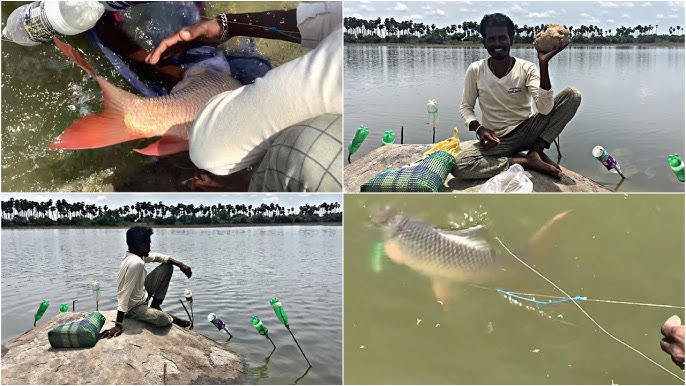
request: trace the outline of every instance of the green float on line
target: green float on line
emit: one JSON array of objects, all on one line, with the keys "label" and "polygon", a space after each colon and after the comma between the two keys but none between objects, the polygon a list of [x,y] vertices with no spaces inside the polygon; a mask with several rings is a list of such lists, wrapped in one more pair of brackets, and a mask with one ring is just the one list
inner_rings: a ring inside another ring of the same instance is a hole
[{"label": "green float on line", "polygon": [[372,248],[371,263],[373,273],[374,272],[377,273],[381,272],[383,264],[384,256],[385,256],[384,251],[384,246],[382,242],[375,242]]}]

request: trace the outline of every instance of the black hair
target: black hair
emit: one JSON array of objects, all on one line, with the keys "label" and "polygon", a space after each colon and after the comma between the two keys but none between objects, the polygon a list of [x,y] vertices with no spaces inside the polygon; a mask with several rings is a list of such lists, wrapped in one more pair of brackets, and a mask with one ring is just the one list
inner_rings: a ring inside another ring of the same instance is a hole
[{"label": "black hair", "polygon": [[139,250],[139,248],[145,244],[150,242],[150,237],[153,233],[153,230],[149,227],[135,226],[128,229],[126,235],[126,239],[128,247],[130,252],[134,253]]},{"label": "black hair", "polygon": [[486,27],[506,27],[508,31],[508,34],[511,40],[513,40],[515,33],[515,29],[513,21],[507,16],[501,13],[496,13],[492,14],[488,14],[484,16],[480,23],[479,30],[484,40],[486,37]]}]

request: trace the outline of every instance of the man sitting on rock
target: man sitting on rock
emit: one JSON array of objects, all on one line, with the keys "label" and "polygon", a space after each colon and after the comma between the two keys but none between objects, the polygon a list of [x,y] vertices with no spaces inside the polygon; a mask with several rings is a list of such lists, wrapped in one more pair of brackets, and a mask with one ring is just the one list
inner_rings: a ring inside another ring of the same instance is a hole
[{"label": "man sitting on rock", "polygon": [[[540,73],[534,64],[528,61],[510,56],[510,49],[513,43],[515,31],[513,21],[505,15],[498,13],[484,16],[479,26],[484,47],[491,57],[471,63],[466,74],[463,98],[460,108],[461,117],[471,132],[475,130],[479,143],[466,142],[461,153],[456,156],[456,163],[452,170],[454,176],[464,179],[477,179],[493,177],[515,163],[561,180],[562,176],[560,167],[543,152],[559,135],[568,122],[573,118],[581,102],[581,96],[577,89],[567,88],[554,97],[549,74],[549,61],[569,44],[568,40],[561,40],[554,50],[546,53],[537,50]],[[478,121],[474,111],[477,97],[482,114],[482,123]],[[533,113],[532,98],[535,102],[538,113]],[[517,155],[523,151],[528,151],[525,157]]]},{"label": "man sitting on rock", "polygon": [[[165,297],[173,272],[173,265],[177,266],[189,278],[193,275],[190,267],[165,255],[157,253],[150,253],[152,228],[136,226],[129,229],[126,234],[128,249],[121,264],[117,278],[117,285],[118,291],[117,298],[118,302],[116,323],[114,327],[101,333],[100,338],[107,338],[119,336],[123,330],[123,323],[125,316],[152,324],[156,326],[167,326],[173,323],[183,327],[189,327],[191,323],[162,311],[160,307]],[[148,275],[145,269],[145,263],[155,262],[162,263]],[[152,303],[148,307],[148,302],[152,297]]]}]

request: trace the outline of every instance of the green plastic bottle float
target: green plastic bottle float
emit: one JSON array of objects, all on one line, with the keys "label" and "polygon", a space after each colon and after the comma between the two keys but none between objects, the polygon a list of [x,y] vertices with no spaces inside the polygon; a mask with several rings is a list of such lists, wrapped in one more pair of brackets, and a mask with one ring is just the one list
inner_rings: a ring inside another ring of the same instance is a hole
[{"label": "green plastic bottle float", "polygon": [[279,298],[275,297],[270,300],[270,304],[271,304],[275,312],[278,319],[282,322],[289,332],[293,338],[297,346],[310,367],[312,366],[310,362],[307,358],[304,352],[300,346],[290,328],[287,315],[285,311]]}]

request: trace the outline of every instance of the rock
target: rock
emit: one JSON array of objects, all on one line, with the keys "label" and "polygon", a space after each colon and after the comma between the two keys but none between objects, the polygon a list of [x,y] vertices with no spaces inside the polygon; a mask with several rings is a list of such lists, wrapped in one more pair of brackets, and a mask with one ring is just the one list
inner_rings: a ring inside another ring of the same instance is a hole
[{"label": "rock", "polygon": [[[53,349],[48,342],[48,331],[58,324],[83,318],[88,312],[67,312],[60,314],[30,330],[24,334],[5,343],[2,347],[2,370],[1,379],[3,384],[224,384],[241,384],[247,371],[246,363],[235,354],[208,338],[189,330],[174,325],[163,328],[126,318],[123,334],[115,338],[101,339],[93,348],[73,349]],[[103,330],[114,326],[117,311],[103,311],[106,321]]]},{"label": "rock", "polygon": [[534,47],[539,51],[546,53],[552,51],[563,41],[569,41],[570,33],[563,25],[557,24],[546,24],[543,29],[536,36],[533,43]]},{"label": "rock", "polygon": [[[428,144],[405,144],[401,145],[390,145],[377,148],[363,157],[352,162],[344,168],[344,192],[359,192],[362,185],[374,176],[388,168],[396,168],[413,163],[419,160],[424,152],[430,149],[434,145]],[[547,175],[534,171],[526,171],[527,176],[532,180],[534,192],[611,192],[607,188],[583,176],[561,166],[564,176],[562,180],[558,181]],[[444,185],[443,192],[478,192],[488,179],[474,180],[461,180],[455,178],[449,173]]]}]

